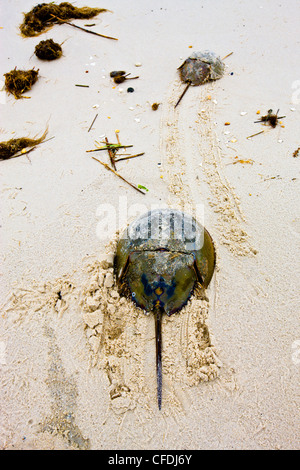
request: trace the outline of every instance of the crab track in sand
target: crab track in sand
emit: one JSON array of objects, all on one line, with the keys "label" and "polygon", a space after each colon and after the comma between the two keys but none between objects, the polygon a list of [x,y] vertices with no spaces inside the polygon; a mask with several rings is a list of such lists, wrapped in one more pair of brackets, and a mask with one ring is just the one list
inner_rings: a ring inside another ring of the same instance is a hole
[{"label": "crab track in sand", "polygon": [[209,83],[202,87],[194,87],[189,91],[195,94],[194,102],[199,103],[197,109],[194,105],[187,119],[181,104],[174,110],[174,106],[181,91],[181,82],[177,80],[170,85],[169,97],[163,111],[160,127],[161,134],[160,147],[164,170],[170,193],[169,204],[177,206],[182,209],[187,208],[192,213],[198,205],[203,205],[205,212],[205,218],[210,222],[209,215],[211,207],[217,215],[216,228],[218,242],[225,245],[233,253],[240,256],[247,256],[256,254],[250,243],[249,237],[245,230],[246,222],[239,199],[230,183],[224,174],[222,162],[222,154],[212,122],[213,106],[212,100],[205,98],[213,92],[214,84]]}]

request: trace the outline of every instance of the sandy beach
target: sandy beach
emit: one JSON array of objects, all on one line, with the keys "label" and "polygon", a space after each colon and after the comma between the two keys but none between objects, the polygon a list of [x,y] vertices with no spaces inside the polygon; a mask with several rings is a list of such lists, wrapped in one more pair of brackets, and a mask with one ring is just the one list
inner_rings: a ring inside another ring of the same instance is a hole
[{"label": "sandy beach", "polygon": [[[154,450],[249,449],[299,450],[299,379],[300,357],[299,301],[299,246],[300,234],[299,189],[300,48],[299,33],[300,7],[298,1],[174,0],[92,2],[79,0],[73,5],[110,9],[89,20],[71,20],[75,24],[119,40],[95,36],[65,24],[56,25],[37,37],[23,38],[19,29],[24,14],[37,5],[31,0],[1,0],[1,61],[0,124],[1,142],[20,137],[37,137],[48,128],[47,139],[27,155],[0,161],[1,194],[0,389],[0,449],[98,449]],[[171,317],[163,316],[163,409],[157,409],[155,360],[154,319],[120,295],[112,266],[118,237],[127,224],[148,210],[162,207],[178,208],[197,216],[212,236],[218,257],[213,280],[205,292],[198,288],[185,307]],[[190,87],[178,107],[174,107],[184,88],[177,69],[192,52],[211,50],[224,59],[225,71],[222,79]],[[39,78],[22,100],[5,91],[3,74],[15,69],[39,69]],[[133,147],[118,150],[118,157],[142,153],[140,157],[117,162],[117,171],[127,180],[142,189],[143,195],[91,157],[110,164],[108,151],[86,152],[104,144],[106,139]],[[34,55],[35,45],[49,38],[62,45],[62,58],[44,62]],[[256,122],[271,109],[282,117],[275,128]],[[113,70],[123,70],[140,78],[116,84],[109,75]]]}]

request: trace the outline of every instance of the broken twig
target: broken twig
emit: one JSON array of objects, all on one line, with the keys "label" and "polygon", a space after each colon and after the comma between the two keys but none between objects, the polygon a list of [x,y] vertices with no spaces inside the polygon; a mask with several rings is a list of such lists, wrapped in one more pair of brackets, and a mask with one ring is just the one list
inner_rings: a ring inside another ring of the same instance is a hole
[{"label": "broken twig", "polygon": [[105,168],[113,173],[121,179],[128,184],[133,188],[142,194],[144,195],[147,193],[145,193],[136,186],[128,181],[126,179],[113,169],[111,168],[105,163],[101,161],[94,157],[92,157],[93,159],[102,164]]},{"label": "broken twig", "polygon": [[264,133],[266,131],[263,130],[259,132],[251,135],[246,138],[249,139],[260,134]]},{"label": "broken twig", "polygon": [[58,17],[59,16],[51,15],[52,16],[58,20],[62,23],[67,24],[71,26],[79,29],[88,33],[92,34],[105,38],[114,40],[118,40],[117,38],[104,35],[87,29],[74,24],[74,23],[69,22]]},{"label": "broken twig", "polygon": [[233,54],[233,52],[231,52],[226,55],[221,59],[222,61],[227,58]]},{"label": "broken twig", "polygon": [[108,145],[94,149],[88,150],[85,151],[88,152],[93,152],[105,150],[109,150],[107,149],[109,148],[113,150],[117,150],[121,148],[129,148],[134,146],[132,145],[124,145],[114,144],[108,143]]},{"label": "broken twig", "polygon": [[111,145],[110,147],[109,142],[106,136],[105,139],[105,140],[107,144],[107,148],[110,159],[111,164],[114,170],[116,170],[115,159],[115,150],[112,150]]},{"label": "broken twig", "polygon": [[118,133],[120,131],[115,131],[116,138],[119,146],[120,144],[121,146],[121,144]]},{"label": "broken twig", "polygon": [[125,160],[126,160],[138,157],[144,155],[144,151],[143,153],[139,153],[139,154],[132,155],[125,157],[119,158],[115,160],[115,163]]},{"label": "broken twig", "polygon": [[93,120],[88,130],[89,133],[91,129],[98,116],[98,115],[97,113]]}]

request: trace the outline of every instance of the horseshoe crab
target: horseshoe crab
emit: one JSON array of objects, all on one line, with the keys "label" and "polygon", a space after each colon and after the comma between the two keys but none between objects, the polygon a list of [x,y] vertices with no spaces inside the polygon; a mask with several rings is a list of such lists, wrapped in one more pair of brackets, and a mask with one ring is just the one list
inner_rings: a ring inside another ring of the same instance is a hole
[{"label": "horseshoe crab", "polygon": [[203,227],[191,216],[175,209],[157,209],[146,213],[133,222],[125,231],[118,243],[115,258],[115,274],[121,291],[130,295],[135,304],[147,313],[152,311],[155,316],[157,390],[158,406],[161,410],[162,394],[162,370],[161,351],[162,347],[161,330],[162,315],[164,312],[169,316],[178,311],[184,306],[190,297],[197,282],[205,288],[209,285],[214,271],[215,263],[215,251],[212,239],[207,230]]},{"label": "horseshoe crab", "polygon": [[181,80],[185,83],[187,83],[186,87],[175,106],[176,107],[179,103],[190,86],[191,85],[195,86],[200,85],[208,81],[212,80],[216,80],[222,77],[224,73],[225,66],[221,59],[215,53],[208,51],[202,52],[195,52],[188,57],[178,69],[179,71]]}]

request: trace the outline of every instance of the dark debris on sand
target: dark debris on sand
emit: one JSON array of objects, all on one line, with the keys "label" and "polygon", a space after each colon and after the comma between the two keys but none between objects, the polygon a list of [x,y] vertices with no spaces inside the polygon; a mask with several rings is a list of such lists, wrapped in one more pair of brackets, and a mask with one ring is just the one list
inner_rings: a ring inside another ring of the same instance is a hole
[{"label": "dark debris on sand", "polygon": [[0,160],[6,160],[15,157],[20,156],[23,154],[27,153],[27,151],[24,151],[25,149],[32,148],[43,142],[47,134],[48,130],[47,128],[46,130],[40,138],[36,139],[27,138],[21,137],[23,138],[12,139],[8,141],[0,142]]},{"label": "dark debris on sand", "polygon": [[52,2],[50,3],[42,3],[37,5],[27,13],[25,13],[23,22],[20,26],[20,30],[23,36],[28,37],[36,36],[50,28],[55,24],[60,24],[71,19],[90,19],[102,12],[109,11],[102,8],[93,8],[85,7],[79,8],[74,6],[68,2],[63,2],[58,5]]},{"label": "dark debris on sand", "polygon": [[16,99],[22,98],[22,94],[27,91],[31,89],[32,85],[36,82],[38,78],[38,74],[39,70],[32,69],[28,70],[19,70],[16,68],[11,71],[4,74],[5,80],[5,88],[9,93],[13,94]]},{"label": "dark debris on sand", "polygon": [[53,39],[49,39],[41,41],[35,46],[35,54],[39,59],[51,61],[60,58],[62,55],[62,50],[61,45],[53,41]]}]

